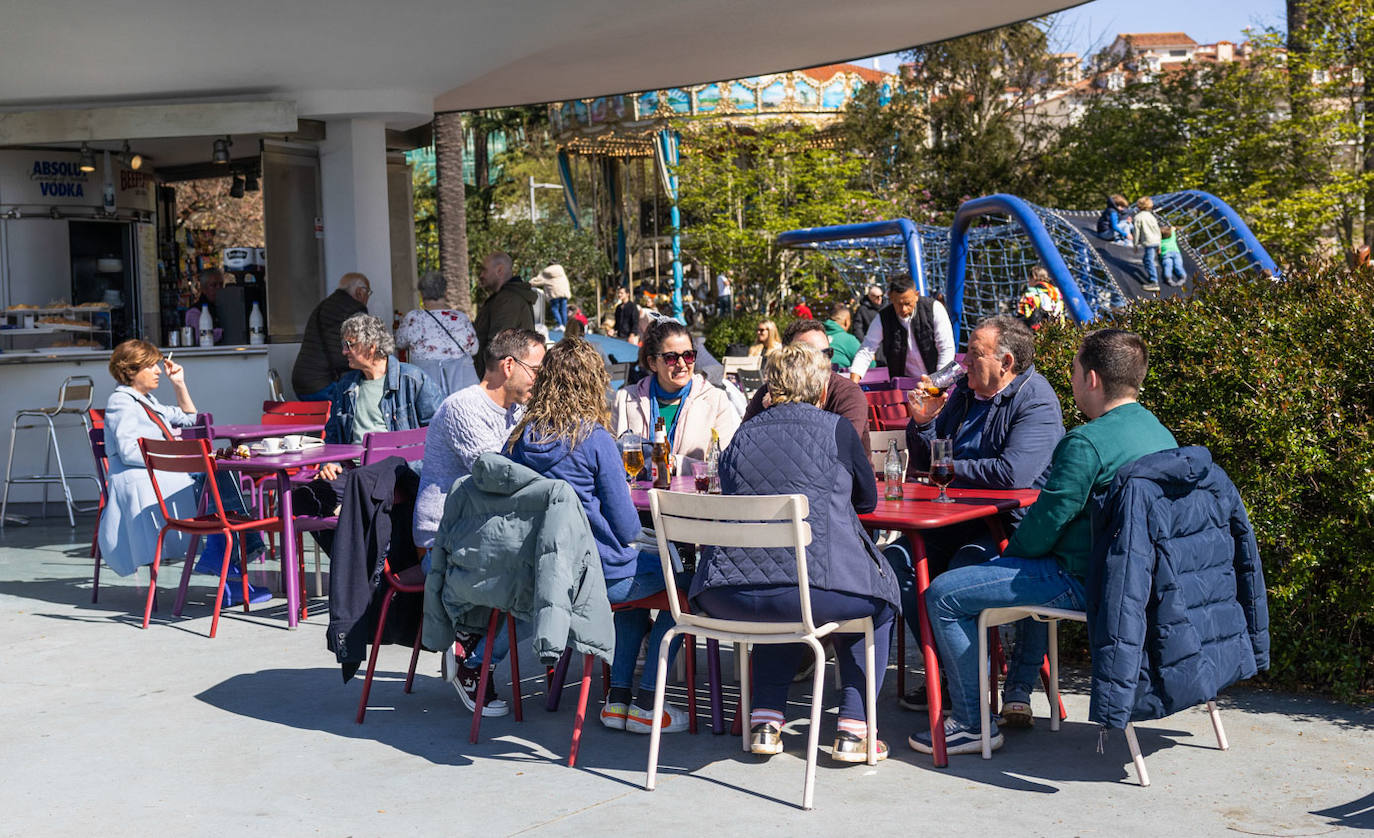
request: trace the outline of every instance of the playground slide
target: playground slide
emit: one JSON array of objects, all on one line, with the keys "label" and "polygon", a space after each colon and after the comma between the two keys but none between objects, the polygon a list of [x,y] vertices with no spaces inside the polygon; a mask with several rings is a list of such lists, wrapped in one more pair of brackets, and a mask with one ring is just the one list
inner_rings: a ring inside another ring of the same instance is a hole
[{"label": "playground slide", "polygon": [[1188,253],[1184,253],[1184,264],[1188,279],[1183,287],[1173,288],[1163,281],[1162,269],[1158,272],[1159,286],[1158,292],[1144,290],[1145,270],[1142,263],[1141,252],[1136,251],[1128,244],[1113,244],[1100,239],[1095,232],[1098,213],[1061,211],[1057,214],[1077,229],[1098,253],[1112,274],[1124,294],[1132,299],[1184,295],[1190,293],[1194,278],[1198,273],[1198,266]]}]

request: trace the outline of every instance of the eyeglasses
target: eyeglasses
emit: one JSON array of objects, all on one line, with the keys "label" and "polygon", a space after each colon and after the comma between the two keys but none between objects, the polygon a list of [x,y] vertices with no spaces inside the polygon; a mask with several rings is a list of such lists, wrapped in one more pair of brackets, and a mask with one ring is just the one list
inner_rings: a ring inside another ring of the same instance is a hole
[{"label": "eyeglasses", "polygon": [[351,351],[354,347],[358,345],[355,341],[343,340],[342,343],[342,347],[344,351]]},{"label": "eyeglasses", "polygon": [[532,377],[536,377],[543,365],[531,365],[513,356],[505,356],[526,369]]},{"label": "eyeglasses", "polygon": [[833,359],[834,353],[833,347],[827,347],[819,351],[827,358]]},{"label": "eyeglasses", "polygon": [[369,287],[360,287],[355,290],[362,292],[366,296],[370,297],[374,291]]},{"label": "eyeglasses", "polygon": [[687,364],[694,364],[697,357],[697,353],[694,349],[683,352],[671,352],[659,353],[658,355],[667,365],[675,365],[680,359]]}]

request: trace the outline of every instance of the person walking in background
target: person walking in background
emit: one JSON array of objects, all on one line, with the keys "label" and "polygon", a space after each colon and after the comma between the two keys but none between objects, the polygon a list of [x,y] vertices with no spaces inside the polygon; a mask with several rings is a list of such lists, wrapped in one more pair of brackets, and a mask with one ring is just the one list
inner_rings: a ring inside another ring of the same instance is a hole
[{"label": "person walking in background", "polygon": [[848,332],[851,326],[851,314],[849,308],[842,302],[836,302],[830,307],[829,318],[823,322],[824,329],[833,353],[832,363],[847,370],[851,365],[855,356],[860,348],[860,340]]},{"label": "person walking in background", "polygon": [[1183,257],[1177,239],[1177,232],[1171,225],[1163,224],[1160,228],[1160,255],[1164,278],[1167,284],[1172,287],[1180,287],[1184,285],[1187,279]]},{"label": "person walking in background", "polygon": [[479,310],[474,324],[479,343],[479,351],[474,364],[478,377],[484,376],[488,345],[497,334],[508,328],[535,330],[533,305],[538,298],[537,292],[528,284],[513,275],[513,264],[510,256],[503,252],[494,252],[485,259],[479,277],[479,286],[489,295]]},{"label": "person walking in background", "polygon": [[361,273],[352,272],[343,275],[336,290],[317,305],[310,314],[292,372],[292,386],[298,399],[310,401],[327,401],[332,399],[336,383],[350,368],[348,362],[340,353],[340,332],[343,322],[353,315],[367,312],[367,302],[371,295],[370,280]]},{"label": "person walking in background", "polygon": [[717,311],[720,316],[729,316],[733,311],[733,286],[730,271],[726,270],[716,276],[716,299]]},{"label": "person walking in background", "polygon": [[639,308],[633,301],[627,288],[622,287],[617,290],[613,332],[615,337],[637,344],[639,337],[640,314]]},{"label": "person walking in background", "polygon": [[872,323],[877,317],[883,306],[883,289],[875,284],[868,287],[864,296],[860,301],[856,309],[851,329],[851,333],[860,341],[866,336]]},{"label": "person walking in background", "polygon": [[478,340],[474,327],[465,312],[447,308],[445,303],[446,281],[439,271],[426,272],[417,285],[423,302],[423,308],[410,311],[404,318],[395,335],[396,348],[408,350],[408,361],[426,372],[445,395],[477,383],[473,361],[478,349]]},{"label": "person walking in background", "polygon": [[1157,258],[1160,248],[1161,239],[1159,222],[1152,211],[1153,203],[1151,197],[1145,196],[1137,200],[1137,211],[1134,217],[1132,244],[1137,253],[1143,250],[1142,262],[1145,272],[1144,289],[1148,291],[1158,291],[1158,277]]},{"label": "person walking in background", "polygon": [[1114,194],[1109,197],[1107,205],[1097,220],[1096,231],[1099,238],[1109,242],[1123,244],[1130,240],[1132,235],[1131,223],[1125,214],[1129,207],[1129,203],[1125,197],[1119,194]]},{"label": "person walking in background", "polygon": [[756,327],[756,342],[748,348],[748,355],[752,357],[760,356],[766,358],[775,350],[781,347],[782,343],[776,323],[770,319],[762,319]]},{"label": "person walking in background", "polygon": [[815,319],[812,311],[806,302],[804,298],[798,298],[792,310],[795,317],[799,319],[811,320]]},{"label": "person walking in background", "polygon": [[571,293],[569,280],[562,266],[558,264],[552,264],[543,269],[539,274],[530,281],[530,286],[544,291],[550,300],[550,309],[555,322],[560,329],[566,327],[568,316],[568,306]]}]

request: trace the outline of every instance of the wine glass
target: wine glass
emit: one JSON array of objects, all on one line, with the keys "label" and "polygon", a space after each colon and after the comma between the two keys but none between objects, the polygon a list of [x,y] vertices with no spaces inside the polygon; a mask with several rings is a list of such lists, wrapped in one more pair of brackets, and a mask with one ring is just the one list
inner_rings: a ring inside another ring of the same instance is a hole
[{"label": "wine glass", "polygon": [[619,438],[624,467],[627,473],[627,482],[633,484],[636,477],[644,468],[643,438],[631,432],[627,432]]},{"label": "wine glass", "polygon": [[937,439],[930,440],[930,480],[939,487],[939,495],[933,501],[947,503],[952,502],[945,490],[954,478],[953,457],[953,439]]}]

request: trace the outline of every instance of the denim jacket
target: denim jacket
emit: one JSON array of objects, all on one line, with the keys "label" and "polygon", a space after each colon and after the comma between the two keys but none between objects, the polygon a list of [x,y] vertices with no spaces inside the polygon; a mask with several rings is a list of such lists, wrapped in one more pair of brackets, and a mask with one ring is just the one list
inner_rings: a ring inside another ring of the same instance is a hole
[{"label": "denim jacket", "polygon": [[[428,425],[444,396],[437,385],[419,368],[390,356],[387,361],[381,409],[389,431],[408,430]],[[353,369],[341,378],[331,408],[331,414],[325,432],[326,443],[352,443],[361,372]]]}]

